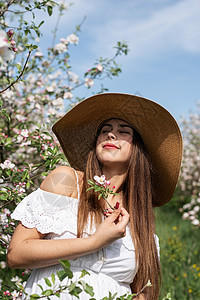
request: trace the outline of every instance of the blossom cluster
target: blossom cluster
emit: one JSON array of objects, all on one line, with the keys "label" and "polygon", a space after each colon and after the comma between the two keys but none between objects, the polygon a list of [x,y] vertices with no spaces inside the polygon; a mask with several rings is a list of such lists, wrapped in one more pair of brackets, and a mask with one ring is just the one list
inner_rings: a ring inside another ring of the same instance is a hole
[{"label": "blossom cluster", "polygon": [[4,30],[0,30],[0,64],[3,64],[7,62],[5,61],[11,61],[14,57],[14,52],[15,54],[18,50],[16,47],[16,43],[13,37],[14,35],[14,31],[15,30],[11,29],[6,33]]},{"label": "blossom cluster", "polygon": [[200,193],[198,199],[192,198],[190,202],[186,204],[181,208],[179,210],[182,214],[183,219],[188,220],[190,220],[193,225],[198,226],[200,227]]},{"label": "blossom cluster", "polygon": [[182,214],[183,219],[189,219],[194,226],[199,226],[200,222],[200,186],[200,150],[199,146],[200,142],[200,134],[199,136],[200,128],[200,115],[199,111],[200,107],[197,102],[197,112],[194,114],[190,114],[189,118],[185,120],[185,119],[182,120],[183,144],[183,158],[181,170],[180,177],[178,184],[179,196],[180,201],[182,201],[184,205],[179,210]]}]

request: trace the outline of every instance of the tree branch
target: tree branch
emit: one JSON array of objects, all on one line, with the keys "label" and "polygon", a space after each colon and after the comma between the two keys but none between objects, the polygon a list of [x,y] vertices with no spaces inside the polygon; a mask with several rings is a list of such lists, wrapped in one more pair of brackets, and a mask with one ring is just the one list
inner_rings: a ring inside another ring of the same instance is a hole
[{"label": "tree branch", "polygon": [[27,57],[23,68],[21,72],[17,78],[15,79],[17,80],[15,80],[8,86],[2,90],[1,89],[0,93],[6,92],[5,91],[10,88],[18,81],[19,81],[20,77],[21,78],[25,71],[25,69],[27,65],[28,61],[30,57],[30,55],[32,51],[32,49],[30,52],[30,49]]}]

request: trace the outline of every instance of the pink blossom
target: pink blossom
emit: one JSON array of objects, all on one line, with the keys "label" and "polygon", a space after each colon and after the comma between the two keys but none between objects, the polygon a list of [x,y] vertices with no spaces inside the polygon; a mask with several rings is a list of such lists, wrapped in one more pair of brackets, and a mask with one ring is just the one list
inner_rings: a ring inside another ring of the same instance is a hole
[{"label": "pink blossom", "polygon": [[11,61],[14,57],[13,53],[10,48],[9,45],[5,31],[1,30],[0,31],[0,64],[2,64],[6,62],[7,61]]},{"label": "pink blossom", "polygon": [[93,86],[94,84],[94,82],[92,78],[85,78],[85,86],[89,88]]},{"label": "pink blossom", "polygon": [[100,72],[104,71],[103,70],[103,68],[102,64],[99,63],[97,66],[97,70]]},{"label": "pink blossom", "polygon": [[13,40],[11,40],[10,44],[12,45],[10,46],[15,46],[16,44],[17,43]]}]

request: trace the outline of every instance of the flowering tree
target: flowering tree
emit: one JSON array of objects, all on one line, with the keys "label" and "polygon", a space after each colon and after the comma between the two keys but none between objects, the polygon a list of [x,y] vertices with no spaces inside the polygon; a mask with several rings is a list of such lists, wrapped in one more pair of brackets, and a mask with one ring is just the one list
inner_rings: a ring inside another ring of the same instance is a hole
[{"label": "flowering tree", "polygon": [[[121,69],[116,60],[119,55],[128,53],[128,48],[125,42],[117,42],[112,58],[100,58],[80,77],[74,72],[70,60],[70,56],[74,46],[79,44],[79,35],[82,22],[68,37],[63,37],[56,43],[58,32],[58,22],[69,6],[64,2],[51,1],[33,1],[27,0],[23,1],[9,0],[0,3],[0,22],[1,26],[0,35],[0,130],[0,183],[1,187],[0,196],[0,247],[1,251],[0,274],[0,299],[18,299],[20,293],[16,288],[16,284],[22,287],[28,275],[28,269],[22,272],[18,270],[8,270],[5,263],[7,247],[16,224],[11,220],[10,215],[17,204],[40,183],[41,179],[58,164],[68,164],[51,132],[51,125],[69,109],[82,99],[74,96],[74,91],[81,86],[91,90],[97,79],[112,78],[119,75]],[[41,11],[51,17],[57,10],[57,20],[52,39],[52,44],[44,54],[38,46],[41,30],[44,20],[37,24],[37,11]],[[108,90],[102,86],[99,92]]]},{"label": "flowering tree", "polygon": [[184,145],[183,159],[181,171],[180,178],[178,185],[178,189],[179,197],[183,203],[183,207],[178,210],[183,213],[183,218],[190,220],[193,225],[200,227],[200,134],[200,114],[199,110],[200,106],[198,103],[197,105],[197,114],[190,114],[188,120],[182,120],[183,141]]}]

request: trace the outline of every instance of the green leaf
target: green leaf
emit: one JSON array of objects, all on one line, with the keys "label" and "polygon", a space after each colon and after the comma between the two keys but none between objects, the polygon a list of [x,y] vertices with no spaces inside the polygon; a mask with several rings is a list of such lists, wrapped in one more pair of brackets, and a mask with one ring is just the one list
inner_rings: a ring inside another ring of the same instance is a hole
[{"label": "green leaf", "polygon": [[16,66],[19,72],[21,72],[21,68],[22,68],[20,64],[16,64]]},{"label": "green leaf", "polygon": [[38,28],[44,23],[44,19],[43,22],[42,20],[38,26]]},{"label": "green leaf", "polygon": [[84,277],[86,275],[90,275],[90,273],[84,269],[82,269],[80,278]]},{"label": "green leaf", "polygon": [[70,269],[70,265],[68,261],[63,261],[61,260],[60,262],[65,272],[66,276],[67,277],[71,279],[72,277],[73,279],[73,274],[71,270]]},{"label": "green leaf", "polygon": [[69,294],[76,286],[74,282],[72,282],[68,287]]},{"label": "green leaf", "polygon": [[44,291],[43,290],[42,295],[46,296],[49,296],[53,294],[53,290],[49,289]]},{"label": "green leaf", "polygon": [[37,294],[32,294],[34,295],[30,295],[30,300],[40,299],[39,298],[41,297]]},{"label": "green leaf", "polygon": [[87,181],[88,183],[93,185],[94,183],[92,180],[88,179]]},{"label": "green leaf", "polygon": [[88,191],[92,189],[94,189],[94,187],[90,187],[85,191]]},{"label": "green leaf", "polygon": [[43,287],[39,284],[37,284],[40,288],[43,292]]},{"label": "green leaf", "polygon": [[98,197],[98,200],[101,200],[99,199],[103,196],[102,195],[101,193]]},{"label": "green leaf", "polygon": [[52,15],[53,11],[53,10],[52,6],[47,6],[47,11],[50,17]]},{"label": "green leaf", "polygon": [[46,284],[50,287],[52,286],[52,285],[49,279],[48,278],[44,278]]},{"label": "green leaf", "polygon": [[55,284],[55,274],[53,273],[52,272],[51,277],[53,284]]},{"label": "green leaf", "polygon": [[0,195],[0,200],[3,201],[7,200],[7,197],[9,196],[4,195]]},{"label": "green leaf", "polygon": [[93,287],[89,285],[88,286],[87,282],[85,287],[83,287],[85,292],[91,296],[94,296]]},{"label": "green leaf", "polygon": [[70,293],[69,291],[70,294],[76,296],[78,298],[80,297],[78,296],[82,291],[82,289],[81,288],[76,286]]},{"label": "green leaf", "polygon": [[68,260],[61,260],[59,261],[62,265],[62,266],[68,269],[70,269],[70,264]]},{"label": "green leaf", "polygon": [[64,279],[65,277],[66,279],[67,275],[65,271],[63,270],[59,271],[56,272],[56,273],[60,281],[63,281]]},{"label": "green leaf", "polygon": [[59,299],[60,297],[60,293],[58,292],[57,291],[54,295],[58,297]]}]

